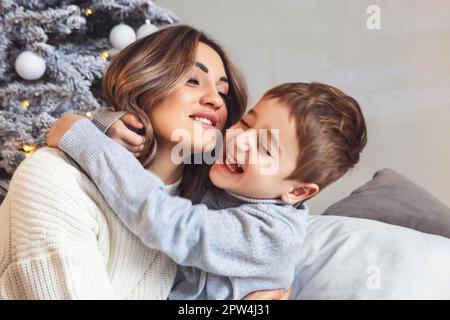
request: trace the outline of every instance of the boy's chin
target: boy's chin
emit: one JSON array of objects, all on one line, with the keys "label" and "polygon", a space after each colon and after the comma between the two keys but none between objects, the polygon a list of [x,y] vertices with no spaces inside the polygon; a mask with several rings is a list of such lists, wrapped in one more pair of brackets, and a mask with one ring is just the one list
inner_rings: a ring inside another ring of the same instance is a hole
[{"label": "boy's chin", "polygon": [[217,164],[213,164],[209,172],[209,176],[211,181],[214,185],[215,186],[219,188],[224,189],[226,188],[226,179],[220,175],[217,171]]},{"label": "boy's chin", "polygon": [[214,163],[209,172],[209,176],[211,181],[214,185],[215,186],[221,189],[233,192],[233,184],[227,176],[224,176],[223,173],[220,168],[220,164]]}]

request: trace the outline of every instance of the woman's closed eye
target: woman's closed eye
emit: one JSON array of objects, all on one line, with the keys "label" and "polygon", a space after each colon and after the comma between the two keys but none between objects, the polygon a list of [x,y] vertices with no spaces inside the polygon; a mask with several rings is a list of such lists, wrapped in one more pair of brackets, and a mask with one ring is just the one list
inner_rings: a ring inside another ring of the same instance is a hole
[{"label": "woman's closed eye", "polygon": [[187,82],[187,83],[195,85],[199,85],[200,84],[199,80],[192,78],[190,78]]},{"label": "woman's closed eye", "polygon": [[226,101],[227,103],[228,97],[229,97],[227,93],[219,92],[218,92],[220,96],[221,96],[225,103]]},{"label": "woman's closed eye", "polygon": [[[187,82],[188,84],[197,86],[200,85],[200,81],[194,78],[190,78]],[[223,92],[219,91],[218,92],[219,96],[220,95],[224,102],[227,102],[228,96],[229,98],[228,93]]]}]

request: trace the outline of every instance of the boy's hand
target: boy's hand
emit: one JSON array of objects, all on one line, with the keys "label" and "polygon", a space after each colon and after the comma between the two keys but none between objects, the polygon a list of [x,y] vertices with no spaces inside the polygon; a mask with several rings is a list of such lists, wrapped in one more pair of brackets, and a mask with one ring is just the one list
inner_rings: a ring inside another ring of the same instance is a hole
[{"label": "boy's hand", "polygon": [[59,143],[62,138],[67,131],[78,121],[84,117],[78,115],[72,114],[65,114],[53,124],[51,128],[47,137],[47,144],[51,147],[58,148]]},{"label": "boy's hand", "polygon": [[276,290],[272,290],[256,291],[251,293],[246,296],[243,300],[288,300],[291,293],[291,288],[287,289],[289,290],[280,289]]},{"label": "boy's hand", "polygon": [[142,151],[144,148],[144,137],[129,129],[130,127],[137,130],[142,129],[143,125],[137,117],[131,114],[126,114],[113,124],[111,126],[106,133],[109,137],[123,146],[129,151],[136,157],[140,156]]}]

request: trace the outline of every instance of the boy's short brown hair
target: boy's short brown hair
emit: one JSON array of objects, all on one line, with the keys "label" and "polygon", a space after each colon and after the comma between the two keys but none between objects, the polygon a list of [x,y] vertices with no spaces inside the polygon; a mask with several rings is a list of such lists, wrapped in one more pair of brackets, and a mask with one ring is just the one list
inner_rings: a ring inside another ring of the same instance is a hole
[{"label": "boy's short brown hair", "polygon": [[277,86],[264,94],[263,99],[277,99],[291,108],[291,115],[295,118],[300,152],[297,167],[287,179],[294,179],[306,183],[316,183],[321,190],[342,176],[359,161],[360,154],[367,142],[367,132],[364,117],[357,101],[336,88],[325,84],[313,82],[314,83],[288,83]]}]

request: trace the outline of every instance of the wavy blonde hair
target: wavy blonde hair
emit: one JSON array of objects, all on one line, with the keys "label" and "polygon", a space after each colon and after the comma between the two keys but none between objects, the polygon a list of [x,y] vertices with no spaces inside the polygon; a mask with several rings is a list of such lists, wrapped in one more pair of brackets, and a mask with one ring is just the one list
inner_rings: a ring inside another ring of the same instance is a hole
[{"label": "wavy blonde hair", "polygon": [[[175,90],[185,84],[194,65],[197,46],[199,42],[206,44],[218,53],[222,60],[229,83],[228,97],[226,102],[228,115],[224,130],[239,120],[245,112],[248,98],[247,89],[244,79],[239,71],[221,46],[204,33],[192,27],[185,25],[177,25],[164,28],[148,36],[138,40],[121,51],[111,62],[103,78],[102,86],[103,94],[110,106],[119,111],[125,111],[136,115],[144,124],[143,133],[147,142],[144,150],[139,160],[145,168],[150,166],[158,151],[158,138],[152,125],[157,120],[150,117],[150,110],[161,102]],[[202,164],[185,164],[182,181],[179,188],[180,195],[190,199],[195,202],[199,202],[204,195],[206,182],[209,181],[208,173],[210,165]]]}]

